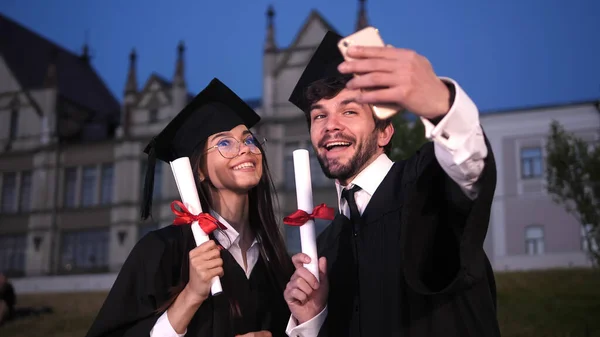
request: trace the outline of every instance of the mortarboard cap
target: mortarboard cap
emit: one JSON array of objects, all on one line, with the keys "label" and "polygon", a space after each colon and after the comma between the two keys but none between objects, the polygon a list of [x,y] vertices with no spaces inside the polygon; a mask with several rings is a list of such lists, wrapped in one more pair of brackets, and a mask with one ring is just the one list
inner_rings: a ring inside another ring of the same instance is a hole
[{"label": "mortarboard cap", "polygon": [[309,103],[306,99],[306,90],[310,85],[316,81],[327,78],[343,76],[337,68],[344,60],[344,59],[337,45],[342,38],[342,36],[328,30],[309,62],[297,83],[289,99],[290,102],[306,113],[310,108]]},{"label": "mortarboard cap", "polygon": [[260,121],[260,116],[246,103],[230,89],[219,80],[215,78],[157,135],[153,138],[143,151],[149,156],[142,199],[142,219],[146,219],[151,213],[154,174],[156,158],[168,163],[179,158],[191,156],[197,146],[211,135],[219,132],[228,131],[241,124],[251,128]]}]

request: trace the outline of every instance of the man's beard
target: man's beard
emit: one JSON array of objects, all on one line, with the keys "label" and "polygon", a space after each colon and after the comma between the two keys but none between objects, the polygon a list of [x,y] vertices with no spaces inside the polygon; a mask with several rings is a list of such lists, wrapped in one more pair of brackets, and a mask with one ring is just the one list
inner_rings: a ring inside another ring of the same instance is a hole
[{"label": "man's beard", "polygon": [[375,132],[368,137],[363,143],[357,144],[356,150],[354,154],[350,159],[347,164],[342,164],[336,159],[328,161],[326,157],[326,153],[320,154],[317,155],[318,160],[323,172],[324,172],[325,176],[331,179],[346,180],[354,176],[364,168],[363,166],[367,163],[376,152],[378,147],[377,142],[377,133]]}]

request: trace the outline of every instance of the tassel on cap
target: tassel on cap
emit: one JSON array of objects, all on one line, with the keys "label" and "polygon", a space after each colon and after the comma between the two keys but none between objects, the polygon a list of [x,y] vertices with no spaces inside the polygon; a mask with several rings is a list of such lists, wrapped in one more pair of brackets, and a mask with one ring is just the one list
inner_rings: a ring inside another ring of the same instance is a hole
[{"label": "tassel on cap", "polygon": [[141,213],[141,218],[144,220],[151,216],[152,204],[153,199],[154,181],[154,175],[155,171],[156,159],[155,138],[153,138],[148,146],[148,151],[147,166],[145,176],[145,180],[142,198]]}]

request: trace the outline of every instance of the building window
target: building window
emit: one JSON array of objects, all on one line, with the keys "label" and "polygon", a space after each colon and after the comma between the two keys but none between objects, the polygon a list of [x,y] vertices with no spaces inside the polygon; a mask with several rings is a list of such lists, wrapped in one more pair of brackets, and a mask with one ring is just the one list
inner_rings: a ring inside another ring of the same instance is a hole
[{"label": "building window", "polygon": [[521,177],[524,179],[540,178],[543,174],[542,151],[541,147],[531,147],[527,148],[522,148],[520,153],[521,159]]},{"label": "building window", "polygon": [[1,209],[2,213],[13,213],[17,211],[17,195],[16,197],[17,189],[17,175],[13,172],[8,173],[3,174],[1,202],[2,202],[2,207]]},{"label": "building window", "polygon": [[154,123],[158,121],[158,109],[150,109],[149,112],[149,123]]},{"label": "building window", "polygon": [[284,182],[283,182],[285,190],[295,190],[295,176],[293,156],[293,151],[294,151],[300,148],[300,144],[297,142],[291,142],[286,144],[285,143],[284,152]]},{"label": "building window", "polygon": [[113,200],[113,187],[114,167],[112,163],[102,165],[101,172],[101,193],[100,200],[101,204],[105,205],[107,204],[111,204]]},{"label": "building window", "polygon": [[10,121],[9,140],[13,140],[17,138],[18,130],[18,110],[16,109],[12,109],[11,112],[10,117]]},{"label": "building window", "polygon": [[333,184],[331,179],[327,178],[323,172],[317,156],[312,146],[309,145],[308,148],[310,159],[310,165],[312,185],[314,187],[320,187],[329,186]]},{"label": "building window", "polygon": [[97,173],[97,166],[84,166],[82,172],[81,197],[81,202],[82,206],[93,206],[96,202],[96,195]]},{"label": "building window", "polygon": [[9,276],[20,276],[24,275],[25,267],[26,236],[26,235],[4,235],[0,236],[0,271]]},{"label": "building window", "polygon": [[77,175],[77,168],[72,167],[64,169],[64,182],[63,203],[64,207],[76,207],[76,197]]},{"label": "building window", "polygon": [[24,212],[31,210],[31,198],[32,178],[32,174],[29,170],[21,173],[20,197],[19,198],[19,211]]},{"label": "building window", "polygon": [[92,230],[66,232],[62,233],[61,241],[60,266],[62,273],[68,273],[91,272],[104,272],[108,270],[109,248],[109,229],[96,229]]},{"label": "building window", "polygon": [[[589,247],[591,242],[592,247],[591,251],[596,252],[598,251],[598,246],[599,242],[596,239],[600,236],[596,235],[590,233],[593,231],[593,226],[589,224],[588,225],[582,226],[581,227],[581,246],[582,250],[586,252],[590,251]],[[589,242],[588,240],[588,236],[590,236]]]},{"label": "building window", "polygon": [[157,200],[161,199],[162,195],[162,181],[163,165],[161,162],[157,161],[155,167],[154,179],[153,192],[153,200]]},{"label": "building window", "polygon": [[[153,200],[160,200],[162,193],[162,170],[163,166],[161,162],[157,161],[155,165],[154,177],[153,192]],[[147,168],[147,161],[143,160],[141,166],[141,173],[140,188],[141,186],[140,195],[144,196],[143,195],[144,187],[145,183],[145,179]]]},{"label": "building window", "polygon": [[526,255],[540,255],[544,254],[545,249],[544,248],[544,231],[543,226],[537,225],[529,226],[525,229],[525,237]]},{"label": "building window", "polygon": [[294,190],[295,188],[295,176],[294,169],[293,156],[291,155],[285,155],[284,160],[284,171],[285,169],[284,178],[284,186],[286,190]]}]

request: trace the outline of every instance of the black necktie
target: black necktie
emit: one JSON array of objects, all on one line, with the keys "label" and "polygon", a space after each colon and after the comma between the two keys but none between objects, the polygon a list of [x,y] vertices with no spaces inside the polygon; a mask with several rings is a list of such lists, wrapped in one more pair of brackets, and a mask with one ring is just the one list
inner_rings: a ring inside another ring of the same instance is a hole
[{"label": "black necktie", "polygon": [[361,216],[356,203],[354,196],[355,192],[361,189],[358,185],[354,185],[354,187],[349,190],[345,188],[342,192],[342,196],[348,203],[350,210],[350,219],[353,224],[354,232],[355,237],[359,230],[361,222]]}]

